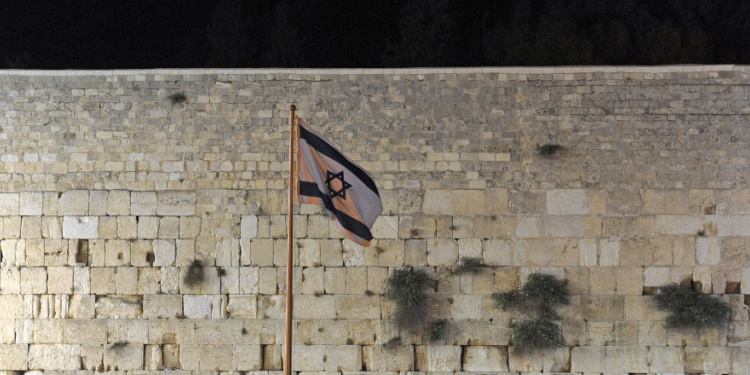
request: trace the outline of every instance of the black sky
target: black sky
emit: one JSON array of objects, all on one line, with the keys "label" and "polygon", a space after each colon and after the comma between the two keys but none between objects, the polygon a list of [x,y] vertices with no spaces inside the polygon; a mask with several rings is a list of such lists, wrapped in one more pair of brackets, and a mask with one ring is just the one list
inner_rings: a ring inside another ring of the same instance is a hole
[{"label": "black sky", "polygon": [[254,0],[179,1],[167,0],[133,1],[74,1],[0,0],[0,68],[41,69],[205,68],[210,67],[314,67],[319,68],[366,67],[554,65],[624,65],[750,63],[750,2],[734,0],[438,0]]}]

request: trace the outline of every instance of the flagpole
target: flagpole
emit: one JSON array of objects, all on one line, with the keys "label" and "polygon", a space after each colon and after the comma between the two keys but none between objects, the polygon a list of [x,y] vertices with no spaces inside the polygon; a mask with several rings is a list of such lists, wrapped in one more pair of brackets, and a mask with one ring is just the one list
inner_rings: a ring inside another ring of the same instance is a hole
[{"label": "flagpole", "polygon": [[292,375],[292,323],[293,301],[292,297],[293,287],[292,267],[293,263],[293,211],[294,177],[294,165],[295,113],[296,107],[290,104],[290,132],[289,155],[289,185],[288,208],[288,243],[286,293],[286,330],[285,345],[286,357],[284,369],[286,375]]}]

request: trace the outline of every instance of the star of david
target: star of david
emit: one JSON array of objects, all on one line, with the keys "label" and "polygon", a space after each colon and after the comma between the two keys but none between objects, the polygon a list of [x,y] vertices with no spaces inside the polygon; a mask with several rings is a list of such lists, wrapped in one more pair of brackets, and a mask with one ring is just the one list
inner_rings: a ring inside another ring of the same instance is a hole
[{"label": "star of david", "polygon": [[[345,200],[346,198],[346,190],[353,186],[344,180],[344,172],[343,170],[341,172],[333,174],[331,171],[327,171],[327,178],[325,182],[327,185],[330,195],[332,199],[338,196]],[[334,188],[333,180],[339,180],[341,185],[339,189]]]}]

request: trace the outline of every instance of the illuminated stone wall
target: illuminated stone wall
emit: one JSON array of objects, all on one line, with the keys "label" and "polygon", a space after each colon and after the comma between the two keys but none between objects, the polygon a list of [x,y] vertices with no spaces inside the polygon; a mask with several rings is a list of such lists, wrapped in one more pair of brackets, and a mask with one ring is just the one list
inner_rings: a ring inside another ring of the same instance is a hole
[{"label": "illuminated stone wall", "polygon": [[[310,373],[398,372],[717,373],[747,374],[750,369],[750,272],[747,239],[750,235],[749,123],[750,68],[733,66],[678,66],[670,67],[629,67],[346,70],[302,70],[2,71],[0,79],[0,371],[124,371],[133,374],[179,371],[269,372],[281,370],[284,338],[288,107],[296,103],[299,114],[372,174],[380,189],[385,211],[373,229],[377,240],[367,249],[347,241],[317,206],[297,206],[295,264],[295,370]],[[561,310],[564,347],[524,354],[509,347],[510,325],[525,320],[523,314],[496,308],[491,294],[515,290],[534,271],[567,279],[573,302]],[[734,308],[730,322],[718,328],[681,331],[664,328],[666,314],[654,309],[652,293],[662,284],[690,282],[703,292],[716,294]],[[406,330],[392,324],[394,304],[384,297],[388,273],[404,265],[423,270],[438,281],[430,290],[426,321]],[[484,266],[478,275],[451,275],[460,258],[480,258]],[[448,336],[432,343],[425,338],[425,329],[437,319],[448,319]],[[203,265],[204,280],[190,284],[185,277],[195,259]],[[558,144],[565,148],[552,157],[539,156],[537,145]],[[183,92],[187,102],[170,104],[169,95]],[[386,350],[384,343],[401,336],[402,344]]]}]

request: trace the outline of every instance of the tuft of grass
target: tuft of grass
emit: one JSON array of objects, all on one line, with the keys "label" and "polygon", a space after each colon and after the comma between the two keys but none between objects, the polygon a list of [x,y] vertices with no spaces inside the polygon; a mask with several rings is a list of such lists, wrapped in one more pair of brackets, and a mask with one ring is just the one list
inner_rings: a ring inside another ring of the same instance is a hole
[{"label": "tuft of grass", "polygon": [[565,281],[559,280],[551,275],[539,273],[532,273],[528,278],[521,290],[526,296],[532,296],[543,301],[545,303],[553,305],[561,304],[566,306],[570,301],[570,295]]},{"label": "tuft of grass", "polygon": [[167,96],[167,98],[170,102],[172,106],[184,103],[188,100],[184,92],[177,92]]},{"label": "tuft of grass", "polygon": [[124,341],[119,341],[112,344],[111,343],[110,350],[111,350],[115,351],[123,349],[128,345],[128,343]]},{"label": "tuft of grass", "polygon": [[217,267],[217,275],[218,277],[222,277],[227,275],[227,273],[225,269],[221,267]]},{"label": "tuft of grass", "polygon": [[416,228],[411,228],[409,232],[411,237],[415,237],[419,235],[420,234],[420,230]]},{"label": "tuft of grass", "polygon": [[205,275],[202,262],[196,259],[192,262],[187,271],[184,277],[184,282],[186,286],[191,287],[201,284],[205,280]]},{"label": "tuft of grass", "polygon": [[393,337],[386,342],[382,347],[386,350],[393,350],[395,349],[402,344],[402,338],[399,336],[395,336],[397,337]]},{"label": "tuft of grass", "polygon": [[241,334],[244,335],[248,334],[248,331],[244,326],[241,331]]},{"label": "tuft of grass", "polygon": [[720,325],[729,319],[731,312],[730,306],[717,298],[707,295],[700,294],[691,289],[683,288],[676,284],[670,284],[661,288],[659,293],[654,296],[657,308],[661,310],[670,312],[666,322],[666,327],[675,329],[692,328],[714,327]]},{"label": "tuft of grass", "polygon": [[453,275],[461,275],[469,273],[476,275],[480,273],[482,269],[481,259],[472,257],[467,257],[459,259],[459,264],[455,266],[452,272]]},{"label": "tuft of grass", "polygon": [[549,157],[554,155],[559,151],[563,149],[564,148],[560,145],[556,144],[545,144],[541,146],[537,146],[537,150],[540,156],[542,156]]},{"label": "tuft of grass", "polygon": [[433,342],[444,338],[447,332],[448,324],[448,320],[442,319],[434,322],[430,328],[427,337],[430,342]]},{"label": "tuft of grass", "polygon": [[505,310],[516,308],[520,305],[522,300],[521,295],[517,292],[508,292],[506,293],[497,293],[493,294],[493,299],[495,303],[495,307],[504,309]]},{"label": "tuft of grass", "polygon": [[423,320],[426,311],[427,301],[427,296],[424,290],[433,280],[423,271],[410,268],[401,268],[394,271],[386,281],[387,289],[386,297],[395,302],[396,306],[395,314],[396,316],[396,322],[399,327],[409,327]]},{"label": "tuft of grass", "polygon": [[516,351],[527,350],[546,349],[548,348],[559,347],[563,345],[563,341],[560,327],[548,319],[541,318],[523,322],[512,328],[510,341]]}]

